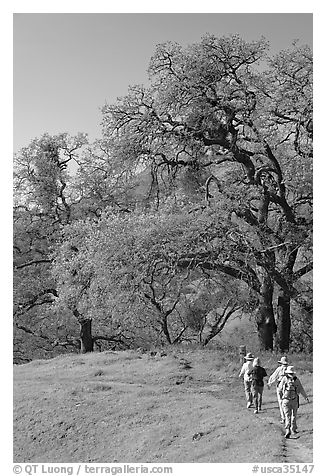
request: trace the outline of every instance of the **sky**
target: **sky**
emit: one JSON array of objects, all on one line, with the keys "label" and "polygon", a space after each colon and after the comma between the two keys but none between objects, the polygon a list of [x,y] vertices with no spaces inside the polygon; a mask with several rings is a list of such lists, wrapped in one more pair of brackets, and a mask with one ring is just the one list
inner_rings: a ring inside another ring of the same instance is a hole
[{"label": "sky", "polygon": [[52,134],[63,132],[74,134],[81,132],[88,133],[91,140],[101,135],[101,107],[106,103],[114,103],[117,97],[127,94],[129,85],[147,84],[147,69],[156,45],[169,40],[185,45],[199,41],[206,32],[220,36],[237,33],[246,40],[255,40],[263,36],[270,42],[271,51],[275,53],[290,46],[294,39],[298,39],[300,44],[312,45],[312,14],[305,13],[101,13],[15,13],[13,27],[13,148],[17,151],[45,132]]}]

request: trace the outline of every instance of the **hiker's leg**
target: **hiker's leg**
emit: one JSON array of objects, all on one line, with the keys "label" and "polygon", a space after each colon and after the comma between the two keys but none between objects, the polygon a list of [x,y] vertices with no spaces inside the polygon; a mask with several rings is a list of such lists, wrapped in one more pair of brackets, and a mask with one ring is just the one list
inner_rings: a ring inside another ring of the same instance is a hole
[{"label": "hiker's leg", "polygon": [[250,403],[252,404],[254,400],[253,393],[252,382],[248,382],[248,386],[250,398]]},{"label": "hiker's leg", "polygon": [[297,431],[297,415],[298,407],[297,400],[293,400],[292,407],[292,431],[295,432]]},{"label": "hiker's leg", "polygon": [[248,404],[252,404],[252,395],[251,386],[251,382],[245,381],[244,380],[244,384],[246,399]]},{"label": "hiker's leg", "polygon": [[263,389],[264,387],[262,386],[258,388],[259,392],[259,401],[258,405],[260,411],[262,407],[262,403]]},{"label": "hiker's leg", "polygon": [[259,404],[259,394],[258,387],[254,386],[252,388],[253,393],[253,397],[255,408],[258,412]]},{"label": "hiker's leg", "polygon": [[289,402],[289,400],[283,400],[282,403],[283,407],[283,411],[285,418],[285,429],[287,432],[290,431],[291,425],[291,418],[292,410],[291,405]]}]

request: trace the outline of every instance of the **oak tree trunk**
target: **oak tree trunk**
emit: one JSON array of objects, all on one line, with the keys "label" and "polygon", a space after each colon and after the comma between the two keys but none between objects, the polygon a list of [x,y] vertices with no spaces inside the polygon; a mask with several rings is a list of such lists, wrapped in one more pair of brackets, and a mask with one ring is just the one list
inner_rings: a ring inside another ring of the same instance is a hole
[{"label": "oak tree trunk", "polygon": [[[257,272],[260,282],[260,301],[256,318],[260,348],[263,350],[273,350],[273,342],[276,329],[273,306],[273,291],[274,289],[273,282],[270,277],[267,270],[264,265],[259,265],[257,268]],[[263,185],[264,193],[263,197],[258,207],[258,222],[262,225],[266,224],[268,216],[268,212],[270,200],[268,189]],[[270,264],[275,263],[275,256],[273,252],[265,253],[265,258]]]},{"label": "oak tree trunk", "polygon": [[92,331],[91,327],[92,321],[90,320],[80,321],[80,341],[81,345],[80,352],[82,353],[93,352],[94,347],[94,343],[92,335]]},{"label": "oak tree trunk", "polygon": [[276,325],[274,315],[272,297],[273,299],[273,284],[270,278],[267,273],[266,273],[262,280],[260,291],[260,301],[257,312],[256,319],[260,348],[263,350],[273,350],[273,343],[274,335],[276,331]]},{"label": "oak tree trunk", "polygon": [[163,332],[168,343],[169,344],[173,343],[172,342],[168,327],[167,317],[169,316],[163,314],[161,324]]},{"label": "oak tree trunk", "polygon": [[276,345],[278,349],[282,352],[286,352],[289,350],[290,342],[291,318],[290,313],[290,295],[281,289],[279,293],[277,307],[277,325],[278,329],[276,339]]}]

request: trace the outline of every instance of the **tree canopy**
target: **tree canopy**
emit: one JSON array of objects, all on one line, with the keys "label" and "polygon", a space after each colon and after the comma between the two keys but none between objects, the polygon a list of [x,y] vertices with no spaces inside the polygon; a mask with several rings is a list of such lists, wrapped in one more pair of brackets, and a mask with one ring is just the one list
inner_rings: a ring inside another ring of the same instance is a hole
[{"label": "tree canopy", "polygon": [[[46,257],[60,305],[68,309],[82,322],[97,322],[103,333],[120,336],[124,343],[131,342],[137,328],[140,341],[148,333],[155,342],[159,335],[169,343],[196,338],[206,343],[224,327],[222,316],[229,316],[241,309],[254,314],[262,349],[272,349],[275,344],[283,351],[290,349],[293,312],[304,315],[305,329],[311,335],[311,290],[309,274],[312,269],[312,54],[308,47],[295,44],[273,57],[268,57],[268,45],[265,38],[248,43],[238,36],[217,38],[207,34],[199,43],[184,47],[170,41],[157,46],[149,65],[150,86],[132,85],[125,96],[102,108],[102,138],[89,145],[82,134],[73,140],[64,135],[54,138],[44,137],[19,155],[18,207],[25,208],[23,222],[18,226],[25,241],[33,202],[53,227],[44,242]],[[67,177],[67,165],[74,157],[78,164],[77,174]],[[33,253],[16,266],[35,260]],[[209,296],[204,307],[200,296]],[[78,148],[84,151],[75,157]]]}]

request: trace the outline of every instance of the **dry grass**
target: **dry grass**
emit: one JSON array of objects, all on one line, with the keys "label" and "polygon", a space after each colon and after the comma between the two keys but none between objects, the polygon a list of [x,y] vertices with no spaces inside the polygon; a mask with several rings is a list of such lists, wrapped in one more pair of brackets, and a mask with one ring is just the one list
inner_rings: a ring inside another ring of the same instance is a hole
[{"label": "dry grass", "polygon": [[[48,361],[36,361],[14,368],[14,462],[21,462],[169,462],[274,462],[289,461],[286,455],[274,389],[264,391],[264,411],[256,416],[245,408],[242,382],[238,377],[239,367],[237,355],[231,352],[179,348],[171,351],[164,357],[134,352],[106,352],[87,355],[60,356]],[[303,430],[298,441],[310,458],[312,446],[312,404],[302,404],[299,411],[298,427]],[[307,357],[291,355],[290,360],[296,367],[308,394],[312,395],[312,363]],[[269,374],[275,367],[278,357],[267,353],[260,356]]]}]

